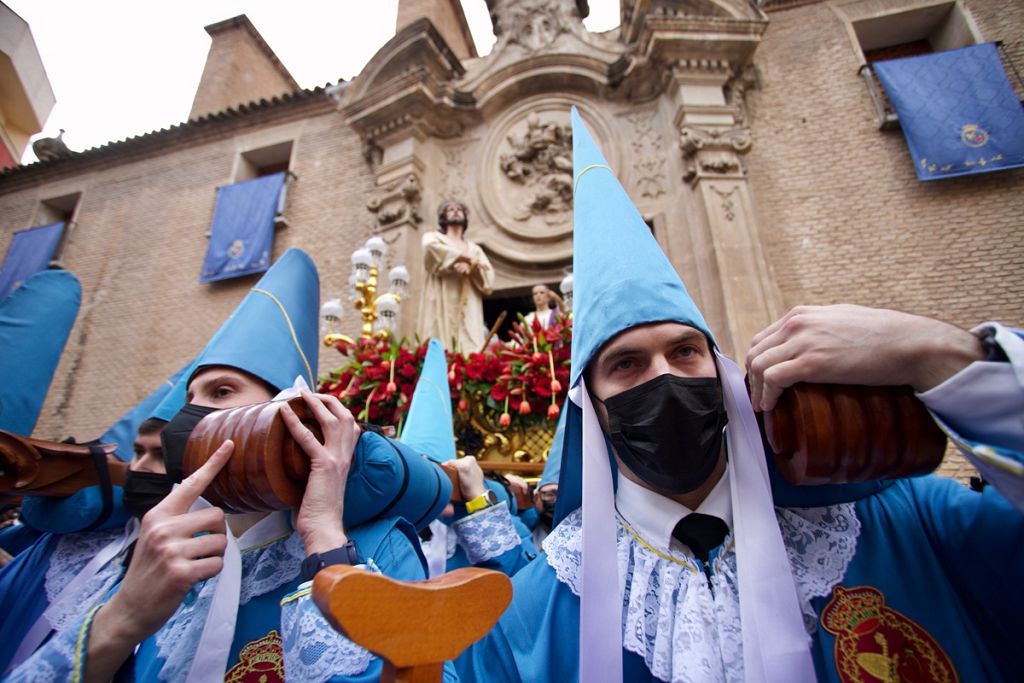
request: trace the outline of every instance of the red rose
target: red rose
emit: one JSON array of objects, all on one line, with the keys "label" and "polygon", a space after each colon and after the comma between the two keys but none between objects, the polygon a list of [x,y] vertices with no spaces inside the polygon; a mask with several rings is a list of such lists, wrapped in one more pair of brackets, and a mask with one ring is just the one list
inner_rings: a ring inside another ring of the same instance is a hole
[{"label": "red rose", "polygon": [[490,394],[493,399],[498,402],[504,401],[509,394],[508,388],[505,384],[497,383],[492,386]]}]

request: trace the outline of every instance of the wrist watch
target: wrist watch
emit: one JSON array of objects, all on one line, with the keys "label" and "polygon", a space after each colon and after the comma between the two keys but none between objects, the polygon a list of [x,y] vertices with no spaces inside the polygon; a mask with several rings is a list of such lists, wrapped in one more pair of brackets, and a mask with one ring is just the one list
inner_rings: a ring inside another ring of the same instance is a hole
[{"label": "wrist watch", "polygon": [[346,544],[338,548],[322,553],[314,553],[306,557],[301,564],[300,577],[302,582],[312,580],[318,571],[328,566],[341,564],[356,565],[360,563],[358,554],[354,542],[349,540]]},{"label": "wrist watch", "polygon": [[466,512],[471,514],[498,503],[498,498],[495,492],[490,489],[485,489],[484,493],[471,500],[466,502]]}]

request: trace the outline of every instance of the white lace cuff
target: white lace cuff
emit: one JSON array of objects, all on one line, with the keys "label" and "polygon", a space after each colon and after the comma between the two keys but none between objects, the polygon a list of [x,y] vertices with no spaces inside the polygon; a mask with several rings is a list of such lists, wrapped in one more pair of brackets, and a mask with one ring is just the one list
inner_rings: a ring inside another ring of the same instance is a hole
[{"label": "white lace cuff", "polygon": [[89,631],[96,613],[101,605],[97,605],[69,627],[57,633],[5,679],[5,683],[11,682],[22,683],[41,681],[79,681],[83,680]]},{"label": "white lace cuff", "polygon": [[512,523],[511,514],[506,503],[502,502],[456,521],[452,526],[458,536],[458,540],[465,550],[470,563],[475,564],[495,558],[519,546],[521,542]]},{"label": "white lace cuff", "polygon": [[333,676],[353,676],[363,673],[369,666],[372,656],[368,651],[352,642],[333,629],[324,618],[310,596],[311,588],[304,588],[283,598],[281,604],[282,642],[286,680],[317,681],[326,681]]}]

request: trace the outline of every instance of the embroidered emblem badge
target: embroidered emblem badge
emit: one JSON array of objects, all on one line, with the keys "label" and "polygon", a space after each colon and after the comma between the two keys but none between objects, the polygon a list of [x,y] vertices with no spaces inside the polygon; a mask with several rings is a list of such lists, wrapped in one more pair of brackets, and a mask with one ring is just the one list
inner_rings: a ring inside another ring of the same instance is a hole
[{"label": "embroidered emblem badge", "polygon": [[283,650],[280,634],[275,630],[271,630],[265,637],[247,643],[239,652],[239,661],[225,674],[224,683],[281,683],[285,681],[283,665]]},{"label": "embroidered emblem badge", "polygon": [[848,589],[836,585],[831,599],[821,614],[820,621],[826,630],[836,636],[834,657],[837,671],[842,683],[873,683],[880,681],[887,683],[928,681],[954,683],[959,680],[950,659],[934,639],[918,624],[903,614],[886,606],[883,594],[871,586],[860,586]]},{"label": "embroidered emblem badge", "polygon": [[232,243],[228,249],[227,254],[229,258],[233,259],[237,258],[242,255],[244,248],[244,241],[240,239],[235,239]]},{"label": "embroidered emblem badge", "polygon": [[961,141],[966,145],[973,148],[979,148],[985,145],[989,140],[989,136],[987,132],[978,126],[973,124],[964,125],[961,132]]}]

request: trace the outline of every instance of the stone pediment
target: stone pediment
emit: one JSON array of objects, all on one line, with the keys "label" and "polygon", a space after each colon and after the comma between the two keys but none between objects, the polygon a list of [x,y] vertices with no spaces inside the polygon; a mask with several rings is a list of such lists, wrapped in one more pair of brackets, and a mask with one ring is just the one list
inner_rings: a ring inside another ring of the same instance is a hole
[{"label": "stone pediment", "polygon": [[406,26],[381,48],[347,89],[339,106],[349,122],[364,139],[374,139],[409,125],[423,126],[426,133],[440,137],[450,137],[462,132],[464,121],[455,112],[473,110],[461,101],[451,85],[465,73],[464,67],[429,20],[421,19]]},{"label": "stone pediment", "polygon": [[484,114],[501,110],[529,96],[544,92],[565,92],[574,90],[609,96],[609,73],[613,64],[621,60],[628,48],[608,36],[591,34],[583,27],[579,4],[573,0],[505,0],[490,2],[497,40],[489,56],[470,65],[455,88],[474,102]]}]

